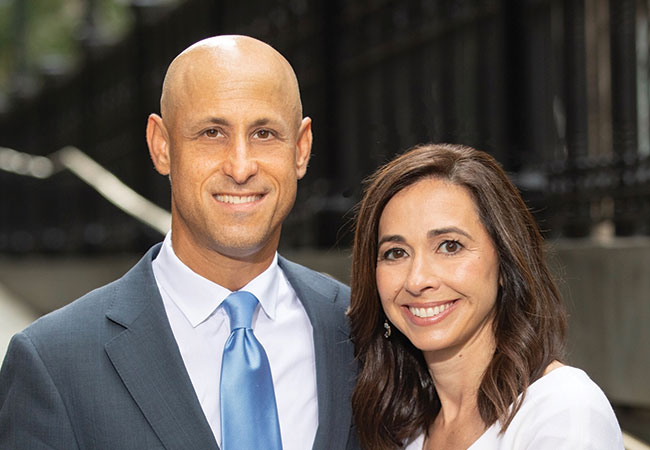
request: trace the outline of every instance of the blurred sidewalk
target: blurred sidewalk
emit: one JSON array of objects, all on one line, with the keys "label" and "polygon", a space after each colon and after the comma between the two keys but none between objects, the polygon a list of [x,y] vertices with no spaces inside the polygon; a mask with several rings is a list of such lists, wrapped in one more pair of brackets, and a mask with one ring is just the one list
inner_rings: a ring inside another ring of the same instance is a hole
[{"label": "blurred sidewalk", "polygon": [[5,354],[9,341],[14,334],[23,329],[31,323],[38,317],[37,313],[10,293],[1,283],[0,285],[0,361],[4,359]]}]

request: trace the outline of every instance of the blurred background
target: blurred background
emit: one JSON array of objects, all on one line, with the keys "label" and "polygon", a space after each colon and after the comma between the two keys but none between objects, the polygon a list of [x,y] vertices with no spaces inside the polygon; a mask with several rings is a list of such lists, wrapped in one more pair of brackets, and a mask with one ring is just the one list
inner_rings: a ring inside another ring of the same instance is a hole
[{"label": "blurred background", "polygon": [[[281,253],[348,281],[351,210],[360,197],[363,179],[378,165],[414,144],[430,141],[467,144],[489,152],[499,160],[519,188],[547,237],[550,259],[570,311],[570,363],[585,369],[609,397],[626,432],[650,443],[650,75],[649,0],[217,0],[0,0],[0,357],[11,335],[38,317],[123,274],[151,244],[162,240],[161,231],[137,213],[124,212],[127,194],[97,185],[117,183],[113,176],[163,210],[169,209],[169,182],[154,171],[143,135],[149,112],[159,112],[159,95],[166,67],[181,50],[201,38],[217,34],[248,34],[270,43],[289,59],[300,81],[305,114],[312,117],[315,138],[310,168],[300,187],[297,203],[283,230]],[[71,145],[84,152],[76,160],[60,149]],[[648,448],[629,438],[627,448]]]}]

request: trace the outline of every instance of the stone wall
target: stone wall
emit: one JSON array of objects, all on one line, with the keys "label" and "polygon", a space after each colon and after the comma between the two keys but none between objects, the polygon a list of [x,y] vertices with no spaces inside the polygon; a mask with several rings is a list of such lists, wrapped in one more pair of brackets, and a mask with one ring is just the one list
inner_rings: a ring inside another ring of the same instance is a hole
[{"label": "stone wall", "polygon": [[554,242],[551,247],[551,260],[560,280],[560,286],[570,314],[569,323],[569,362],[584,369],[603,389],[613,403],[649,408],[650,401],[650,238],[620,238],[604,243],[575,240]]}]

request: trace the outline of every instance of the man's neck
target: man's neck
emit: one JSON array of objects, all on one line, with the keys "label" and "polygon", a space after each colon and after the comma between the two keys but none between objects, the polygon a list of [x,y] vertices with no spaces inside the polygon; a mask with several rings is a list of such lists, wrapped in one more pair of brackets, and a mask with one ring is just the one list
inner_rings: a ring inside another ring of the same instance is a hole
[{"label": "man's neck", "polygon": [[177,243],[172,233],[172,246],[175,254],[186,266],[199,275],[215,283],[232,291],[238,290],[262,273],[272,264],[278,245],[270,243],[257,251],[238,254],[232,251],[222,251],[201,246],[195,246],[181,240]]}]

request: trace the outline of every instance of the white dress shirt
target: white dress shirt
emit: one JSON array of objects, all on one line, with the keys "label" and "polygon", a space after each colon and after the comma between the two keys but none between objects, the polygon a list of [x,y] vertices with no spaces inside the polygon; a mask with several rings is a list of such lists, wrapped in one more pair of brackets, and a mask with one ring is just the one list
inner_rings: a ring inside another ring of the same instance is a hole
[{"label": "white dress shirt", "polygon": [[[278,265],[276,254],[269,268],[241,289],[255,294],[261,305],[253,315],[252,325],[255,335],[265,349],[271,369],[276,398],[281,433],[284,450],[304,450],[312,448],[318,425],[318,413],[313,329],[305,310],[283,272]],[[218,443],[221,444],[219,395],[220,377],[223,349],[230,332],[229,318],[221,306],[222,301],[232,292],[193,272],[177,257],[172,248],[171,233],[168,233],[158,255],[153,262],[153,271],[173,333],[200,404]]]}]

